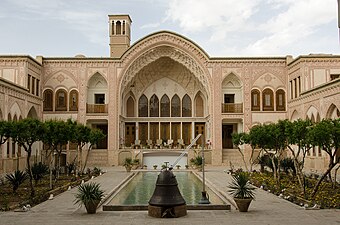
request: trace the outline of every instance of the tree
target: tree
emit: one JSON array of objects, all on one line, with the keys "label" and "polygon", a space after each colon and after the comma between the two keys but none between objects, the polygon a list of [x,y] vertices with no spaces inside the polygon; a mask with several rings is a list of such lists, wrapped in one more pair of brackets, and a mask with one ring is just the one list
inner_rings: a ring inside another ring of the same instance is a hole
[{"label": "tree", "polygon": [[98,142],[105,138],[105,134],[99,129],[93,129],[90,131],[89,140],[89,145],[85,160],[84,165],[82,170],[82,174],[84,170],[85,170],[88,159],[89,154],[92,149],[94,145],[98,144]]},{"label": "tree", "polygon": [[287,147],[290,151],[293,157],[294,165],[296,171],[296,175],[302,191],[305,198],[306,198],[305,181],[305,176],[303,172],[305,159],[307,153],[312,147],[310,137],[310,130],[309,128],[312,124],[310,120],[303,120],[299,119],[299,120],[293,122],[287,121],[286,124],[286,129],[285,134],[287,138]]},{"label": "tree", "polygon": [[340,119],[328,120],[330,119],[325,119],[311,127],[310,126],[311,142],[314,146],[319,146],[322,150],[328,154],[329,158],[328,168],[321,177],[314,188],[311,196],[314,197],[317,192],[319,187],[321,183],[327,175],[331,176],[330,175],[331,170],[339,163],[340,157],[338,157],[338,153],[340,148]]},{"label": "tree", "polygon": [[78,171],[82,171],[80,172],[83,173],[84,169],[82,169],[82,152],[83,148],[90,140],[91,129],[88,127],[82,124],[78,124],[75,120],[74,122],[69,120],[68,121],[68,122],[72,130],[74,130],[74,132],[72,134],[71,141],[77,143],[77,157],[76,170],[76,174],[78,174]]},{"label": "tree", "polygon": [[53,187],[52,180],[53,160],[55,151],[57,153],[56,164],[55,162],[56,168],[56,178],[60,177],[59,176],[60,162],[60,157],[62,153],[63,147],[67,144],[70,139],[72,133],[74,133],[71,126],[69,126],[69,124],[64,121],[58,120],[48,120],[50,121],[45,121],[44,125],[45,129],[43,140],[44,143],[49,146],[50,154],[50,188],[52,189]]},{"label": "tree", "polygon": [[0,124],[0,146],[6,142],[10,136],[11,131],[12,127],[12,122],[8,121],[2,121],[1,119]]},{"label": "tree", "polygon": [[243,132],[241,133],[232,133],[232,140],[233,144],[237,146],[238,150],[240,153],[242,157],[243,163],[244,161],[245,168],[248,172],[249,171],[248,168],[243,151],[242,151],[240,146],[246,144],[248,140],[248,134],[247,134]]},{"label": "tree", "polygon": [[15,142],[16,142],[21,146],[22,146],[27,153],[27,171],[29,178],[30,182],[31,194],[32,198],[35,194],[35,191],[33,185],[33,178],[30,164],[30,160],[32,152],[32,145],[36,142],[42,140],[42,135],[44,131],[43,123],[37,119],[29,118],[20,121],[14,122],[13,123],[12,131],[11,132],[11,136]]}]

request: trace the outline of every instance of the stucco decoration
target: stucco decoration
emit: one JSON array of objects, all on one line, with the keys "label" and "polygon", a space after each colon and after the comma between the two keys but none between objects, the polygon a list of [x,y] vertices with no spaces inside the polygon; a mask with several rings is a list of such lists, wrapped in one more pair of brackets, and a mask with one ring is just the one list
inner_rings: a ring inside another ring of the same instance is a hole
[{"label": "stucco decoration", "polygon": [[12,118],[14,118],[15,114],[17,117],[18,119],[21,115],[22,109],[21,111],[20,107],[17,102],[14,102],[11,106],[9,112]]},{"label": "stucco decoration", "polygon": [[[137,74],[139,74],[141,70],[151,63],[156,62],[152,67],[158,67],[157,70],[153,70],[158,74],[152,73],[148,76],[165,76],[164,73],[168,72],[167,69],[171,69],[171,65],[174,65],[176,62],[182,65],[182,68],[178,71],[176,79],[181,79],[186,80],[190,79],[194,81],[194,86],[202,86],[198,89],[203,89],[209,92],[208,82],[205,75],[200,67],[194,60],[194,59],[185,53],[174,48],[169,46],[162,46],[151,49],[138,57],[129,67],[126,72],[122,80],[120,87],[129,87],[135,85],[134,81]],[[148,81],[148,77],[143,77],[143,81]],[[192,74],[196,79],[189,78]],[[193,91],[195,89],[191,86],[192,87],[187,87]],[[142,80],[137,77],[136,80]],[[142,81],[138,83],[142,85]]]},{"label": "stucco decoration", "polygon": [[75,80],[74,81],[73,76],[70,76],[69,72],[61,70],[57,72],[56,72],[51,76],[49,76],[49,79],[45,81],[44,87],[50,87],[53,89],[55,89],[58,85],[58,87],[62,86],[69,90],[73,88],[77,88],[78,87]]},{"label": "stucco decoration", "polygon": [[271,87],[275,90],[279,87],[285,86],[284,85],[284,83],[274,75],[269,73],[265,73],[256,80],[253,85],[254,87],[258,87],[263,90],[266,87]]}]

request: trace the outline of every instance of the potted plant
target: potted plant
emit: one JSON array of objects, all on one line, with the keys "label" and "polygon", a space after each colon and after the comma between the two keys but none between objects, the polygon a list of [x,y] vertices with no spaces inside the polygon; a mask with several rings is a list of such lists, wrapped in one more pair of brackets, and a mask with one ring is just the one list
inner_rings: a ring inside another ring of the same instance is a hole
[{"label": "potted plant", "polygon": [[230,185],[228,186],[229,190],[228,191],[232,196],[240,212],[247,212],[250,204],[253,199],[255,199],[255,192],[254,194],[255,187],[252,186],[249,181],[249,177],[247,173],[243,172],[238,172],[240,173],[232,174],[232,181]]},{"label": "potted plant", "polygon": [[129,158],[125,158],[125,161],[123,166],[125,167],[127,172],[130,172],[133,164],[132,158],[128,157]]},{"label": "potted plant", "polygon": [[158,165],[154,164],[153,167],[155,169],[157,169]]},{"label": "potted plant", "polygon": [[176,168],[179,169],[180,169],[181,165],[176,165]]},{"label": "potted plant", "polygon": [[104,191],[100,189],[100,185],[97,183],[90,182],[92,183],[85,183],[78,186],[78,192],[75,196],[75,204],[77,204],[84,205],[87,211],[87,213],[92,214],[96,213],[96,210],[100,202],[104,196]]}]

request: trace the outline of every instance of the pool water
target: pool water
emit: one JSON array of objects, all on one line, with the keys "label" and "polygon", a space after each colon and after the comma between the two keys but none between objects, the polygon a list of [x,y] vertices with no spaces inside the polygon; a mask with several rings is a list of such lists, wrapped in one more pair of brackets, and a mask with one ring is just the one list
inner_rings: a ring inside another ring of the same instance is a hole
[{"label": "pool water", "polygon": [[[160,172],[139,172],[123,189],[118,192],[108,204],[111,205],[143,205],[147,204],[151,197],[154,191],[158,174]],[[202,186],[202,182],[195,175],[190,172],[173,172],[176,177],[178,185],[180,191],[187,204],[191,204],[196,205],[201,198]],[[208,188],[206,186],[206,190],[208,193],[210,202],[213,204],[225,204],[222,200]]]}]

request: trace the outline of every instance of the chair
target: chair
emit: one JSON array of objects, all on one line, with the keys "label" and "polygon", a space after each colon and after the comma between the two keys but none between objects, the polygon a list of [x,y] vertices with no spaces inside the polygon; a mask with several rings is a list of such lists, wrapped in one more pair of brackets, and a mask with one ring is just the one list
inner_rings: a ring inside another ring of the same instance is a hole
[{"label": "chair", "polygon": [[147,140],[147,145],[151,150],[154,146],[153,145],[153,141],[151,140]]},{"label": "chair", "polygon": [[136,149],[141,147],[141,141],[139,140],[135,140],[135,144],[134,144],[133,148],[137,148]]},{"label": "chair", "polygon": [[184,148],[184,140],[182,139],[178,139],[178,146],[180,149]]},{"label": "chair", "polygon": [[162,146],[162,140],[161,139],[157,139],[156,142],[156,146],[159,148],[163,147]]},{"label": "chair", "polygon": [[172,148],[173,142],[173,140],[172,139],[168,139],[167,143],[167,147],[170,148]]}]

